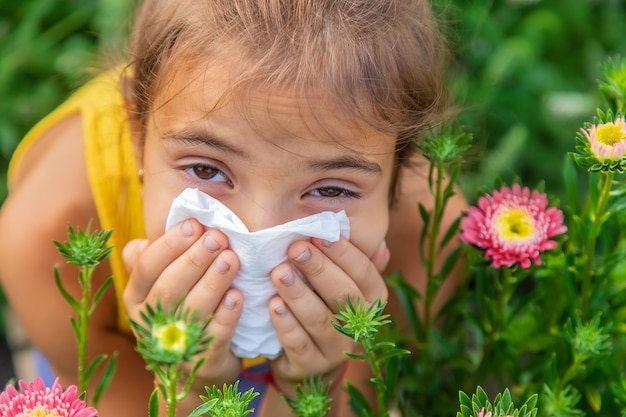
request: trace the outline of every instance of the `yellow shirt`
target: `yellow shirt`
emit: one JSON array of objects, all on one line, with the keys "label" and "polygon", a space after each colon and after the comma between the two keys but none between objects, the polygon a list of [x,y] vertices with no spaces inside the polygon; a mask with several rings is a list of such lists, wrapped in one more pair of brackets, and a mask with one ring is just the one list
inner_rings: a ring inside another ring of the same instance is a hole
[{"label": "yellow shirt", "polygon": [[[123,263],[121,253],[126,243],[135,238],[145,238],[145,234],[140,180],[132,142],[129,121],[120,87],[120,71],[109,71],[96,78],[78,90],[65,102],[31,129],[14,152],[8,171],[8,182],[10,187],[14,173],[31,147],[42,135],[56,124],[72,115],[80,113],[82,122],[87,173],[102,230],[113,230],[110,243],[113,247],[110,259],[118,305],[118,324],[121,329],[131,332],[122,298],[123,291],[128,281],[128,273]],[[261,357],[244,360],[244,366],[249,367],[264,361]]]},{"label": "yellow shirt", "polygon": [[121,252],[126,243],[132,239],[145,237],[144,223],[141,196],[141,185],[131,139],[130,126],[119,86],[120,78],[120,71],[110,71],[99,76],[78,90],[65,102],[31,129],[14,152],[8,171],[8,183],[10,189],[13,176],[26,154],[37,140],[52,127],[72,115],[80,113],[83,127],[86,169],[100,223],[102,230],[113,230],[110,243],[113,247],[110,260],[118,302],[118,323],[121,329],[130,330],[121,296],[128,281],[128,274],[122,260]]}]

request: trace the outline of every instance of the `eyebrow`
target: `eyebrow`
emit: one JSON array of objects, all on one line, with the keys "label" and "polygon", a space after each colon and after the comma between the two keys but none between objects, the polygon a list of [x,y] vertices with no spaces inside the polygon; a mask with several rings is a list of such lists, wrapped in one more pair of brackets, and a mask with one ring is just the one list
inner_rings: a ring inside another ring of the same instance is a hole
[{"label": "eyebrow", "polygon": [[347,156],[342,156],[332,159],[320,159],[308,160],[305,165],[311,170],[319,171],[332,170],[346,170],[361,171],[365,173],[379,175],[382,173],[382,169],[379,164],[362,157],[351,156],[345,155]]},{"label": "eyebrow", "polygon": [[[344,155],[339,157],[330,159],[310,159],[304,162],[305,168],[312,171],[343,170],[361,171],[368,174],[379,175],[383,172],[380,165],[363,157],[348,155]],[[242,149],[212,135],[207,132],[187,131],[183,130],[166,132],[162,139],[169,141],[176,141],[190,144],[191,145],[202,145],[211,147],[225,153],[248,159],[250,159],[249,153]]]},{"label": "eyebrow", "polygon": [[232,145],[223,140],[216,137],[206,132],[186,131],[171,131],[166,133],[163,137],[164,140],[169,141],[176,141],[186,143],[192,145],[202,145],[211,147],[225,153],[230,154],[249,159],[249,155],[245,150]]}]

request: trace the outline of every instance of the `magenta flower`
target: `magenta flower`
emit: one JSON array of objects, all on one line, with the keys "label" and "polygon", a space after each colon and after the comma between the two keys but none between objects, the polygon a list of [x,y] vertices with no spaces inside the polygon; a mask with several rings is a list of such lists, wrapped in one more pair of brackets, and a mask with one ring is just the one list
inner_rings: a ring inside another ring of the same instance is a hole
[{"label": "magenta flower", "polygon": [[77,387],[73,385],[64,391],[57,378],[51,388],[46,387],[42,379],[39,377],[29,384],[21,380],[19,382],[19,391],[12,385],[8,385],[0,395],[0,416],[5,417],[93,417],[97,415],[97,410],[91,407],[87,407],[86,403],[77,396]]},{"label": "magenta flower", "polygon": [[541,252],[554,248],[558,243],[551,238],[566,232],[567,228],[563,223],[563,215],[561,211],[554,207],[547,208],[548,202],[546,194],[535,191],[531,192],[527,187],[521,188],[517,183],[510,188],[502,186],[500,191],[494,190],[492,195],[486,195],[479,198],[476,207],[470,207],[467,216],[462,219],[460,239],[465,242],[485,250],[485,259],[491,259],[494,268],[519,264],[523,268],[529,268],[532,262],[539,265],[541,261],[539,256]]}]

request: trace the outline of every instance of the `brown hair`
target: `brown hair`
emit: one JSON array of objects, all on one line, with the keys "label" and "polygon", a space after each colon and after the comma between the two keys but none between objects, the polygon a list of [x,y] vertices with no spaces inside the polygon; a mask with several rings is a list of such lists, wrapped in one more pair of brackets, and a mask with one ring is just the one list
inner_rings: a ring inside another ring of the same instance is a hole
[{"label": "brown hair", "polygon": [[396,167],[407,162],[421,131],[436,123],[444,102],[441,58],[446,54],[427,0],[145,0],[140,9],[131,38],[128,59],[133,74],[129,86],[139,125],[143,127],[157,94],[173,71],[180,68],[209,67],[230,52],[237,51],[245,64],[235,83],[237,90],[257,86],[294,89],[305,97],[308,90],[322,91],[349,115],[378,130],[396,135]]}]

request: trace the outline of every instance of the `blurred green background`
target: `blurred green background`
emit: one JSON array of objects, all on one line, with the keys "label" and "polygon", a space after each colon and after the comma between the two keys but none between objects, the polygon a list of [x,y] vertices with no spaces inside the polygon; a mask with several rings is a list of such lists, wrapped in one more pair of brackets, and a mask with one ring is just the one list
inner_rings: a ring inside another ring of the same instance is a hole
[{"label": "blurred green background", "polygon": [[[475,135],[475,145],[461,184],[469,197],[477,186],[490,185],[498,175],[507,181],[517,173],[529,186],[545,179],[547,190],[559,196],[562,186],[560,167],[565,153],[572,149],[575,133],[583,121],[592,118],[601,98],[595,88],[599,63],[611,56],[626,55],[626,6],[624,0],[514,0],[488,1],[434,0],[434,9],[444,23],[455,60],[450,69],[450,86],[460,110],[459,123]],[[89,77],[88,69],[101,64],[112,51],[122,51],[135,0],[24,0],[19,2],[0,0],[0,203],[6,196],[6,165],[15,146],[33,124],[57,105],[75,88]]]},{"label": "blurred green background", "polygon": [[[530,187],[545,179],[547,192],[560,197],[564,195],[561,167],[567,151],[573,150],[575,134],[583,122],[593,119],[597,105],[603,105],[596,85],[600,64],[609,57],[626,56],[626,5],[624,0],[512,0],[490,1],[434,0],[434,9],[444,23],[454,57],[449,74],[449,84],[460,110],[459,123],[474,134],[475,144],[462,179],[462,187],[471,201],[476,187],[491,186],[497,176],[509,181],[517,174]],[[0,0],[0,204],[6,196],[6,168],[11,154],[22,137],[33,124],[56,106],[90,76],[86,69],[101,66],[115,50],[123,51],[134,0]]]}]

